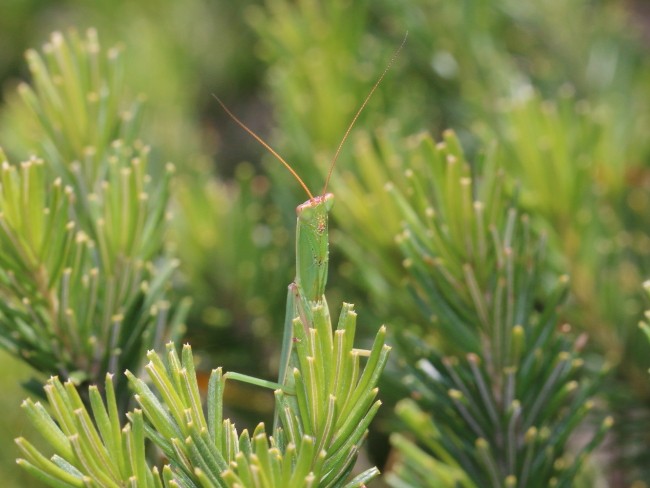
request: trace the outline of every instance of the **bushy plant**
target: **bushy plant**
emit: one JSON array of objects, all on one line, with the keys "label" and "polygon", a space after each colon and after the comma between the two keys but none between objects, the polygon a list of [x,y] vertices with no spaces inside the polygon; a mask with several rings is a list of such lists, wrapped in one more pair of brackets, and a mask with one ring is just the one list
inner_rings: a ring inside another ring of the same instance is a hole
[{"label": "bushy plant", "polygon": [[[23,437],[16,440],[25,457],[18,463],[47,485],[58,486],[359,486],[378,475],[376,467],[350,476],[371,420],[379,407],[377,384],[391,349],[384,344],[385,329],[381,327],[370,350],[355,348],[356,315],[352,305],[345,304],[334,332],[325,299],[310,303],[310,313],[293,318],[292,381],[276,383],[218,369],[211,372],[204,414],[190,346],[184,348],[181,360],[170,342],[166,364],[154,350],[179,326],[186,307],[180,299],[176,316],[170,316],[171,303],[162,300],[175,263],[164,252],[164,223],[171,165],[156,180],[146,173],[146,147],[133,137],[117,139],[130,115],[119,117],[119,83],[114,87],[117,54],[110,50],[106,67],[93,30],[84,41],[73,33],[67,38],[57,32],[44,50],[50,61],[47,66],[35,51],[29,54],[37,91],[24,84],[19,88],[29,109],[24,122],[36,128],[34,143],[53,162],[51,168],[37,158],[21,165],[20,172],[5,161],[1,180],[5,259],[2,270],[8,302],[4,307],[4,345],[30,363],[39,372],[62,376],[66,384],[54,375],[44,387],[50,411],[39,402],[24,401],[27,413],[53,449],[50,459]],[[225,381],[228,377],[275,389],[278,420],[270,437],[261,422],[251,436],[245,428],[240,434],[230,419],[223,419]],[[159,472],[146,452],[145,436],[158,446],[167,460]],[[126,371],[140,408],[127,412],[130,396],[120,373]],[[150,385],[138,377],[145,352]],[[61,111],[61,104],[78,106],[74,117]],[[97,386],[99,374],[105,375],[104,402]],[[60,174],[46,191],[47,176]]]},{"label": "bushy plant", "polygon": [[[650,428],[647,325],[636,326],[645,307],[641,281],[648,276],[648,146],[644,131],[648,115],[647,57],[624,8],[610,2],[550,1],[533,5],[508,2],[325,2],[273,0],[234,3],[193,0],[186,2],[66,2],[55,7],[35,2],[5,7],[17,20],[41,11],[39,26],[98,23],[103,39],[120,40],[127,49],[103,50],[95,33],[54,35],[42,51],[27,54],[32,80],[6,92],[0,119],[0,143],[7,154],[0,172],[0,341],[5,348],[35,369],[32,392],[42,398],[24,404],[51,448],[19,440],[27,470],[53,485],[223,486],[359,484],[378,474],[374,467],[359,477],[347,476],[368,429],[391,440],[372,443],[370,455],[381,465],[381,449],[389,449],[385,481],[394,486],[595,486],[625,486],[648,478],[647,447]],[[266,137],[292,163],[312,188],[321,187],[332,155],[346,126],[408,29],[409,42],[344,146],[329,187],[335,194],[330,297],[355,300],[366,324],[388,321],[397,354],[382,381],[382,394],[389,405],[375,426],[375,384],[386,360],[383,333],[367,325],[340,322],[346,338],[356,334],[363,350],[350,347],[352,379],[358,360],[358,388],[325,380],[327,367],[343,350],[328,346],[329,317],[295,329],[298,376],[307,387],[300,402],[293,385],[274,383],[287,285],[292,275],[292,229],[298,189],[276,162],[259,164],[251,141],[232,124],[226,126],[208,92],[214,91]],[[250,420],[283,405],[275,428],[234,429],[235,395],[243,398]],[[249,388],[228,378],[277,389],[277,399],[255,402]],[[194,350],[161,349],[169,338],[179,338],[184,322]],[[602,454],[613,463],[591,463],[589,455],[610,431]],[[140,89],[149,93],[152,118],[142,120]],[[8,42],[0,73],[18,59]],[[15,26],[0,13],[2,31],[18,38]],[[216,171],[210,165],[215,146],[224,147]],[[227,158],[252,160],[238,167],[222,165]],[[190,294],[196,305],[189,315],[182,295]],[[267,70],[267,92],[260,93],[259,75]],[[17,47],[32,35],[32,26],[21,33]],[[338,445],[354,423],[349,443]],[[207,408],[198,406],[207,388]]]},{"label": "bushy plant", "polygon": [[[57,375],[83,385],[100,382],[108,372],[128,369],[139,370],[146,350],[159,347],[178,334],[184,310],[176,315],[167,298],[168,281],[178,263],[164,251],[163,240],[172,166],[159,169],[155,182],[149,174],[148,147],[136,139],[137,107],[123,103],[118,50],[101,51],[95,31],[88,31],[86,38],[73,34],[67,38],[56,32],[41,54],[31,50],[27,55],[34,85],[22,84],[18,88],[23,104],[14,106],[15,140],[45,159],[35,156],[19,165],[11,165],[3,153],[2,202],[3,227],[2,246],[3,305],[1,321],[3,344],[11,352],[30,364],[43,375]],[[118,400],[124,410],[128,396],[124,380],[117,381]]]}]

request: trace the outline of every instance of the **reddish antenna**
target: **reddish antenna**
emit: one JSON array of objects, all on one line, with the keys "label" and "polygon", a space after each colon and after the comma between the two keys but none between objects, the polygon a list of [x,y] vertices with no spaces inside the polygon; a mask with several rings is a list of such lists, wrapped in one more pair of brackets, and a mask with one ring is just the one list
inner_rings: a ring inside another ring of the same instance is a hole
[{"label": "reddish antenna", "polygon": [[366,106],[374,93],[395,61],[406,42],[408,35],[408,31],[407,31],[400,45],[392,56],[383,72],[374,85],[368,94],[349,125],[336,151],[331,163],[322,192],[323,196],[325,194],[336,162],[343,146],[359,116]]},{"label": "reddish antenna", "polygon": [[213,94],[214,97],[229,116],[240,126],[247,132],[265,148],[284,165],[297,180],[306,192],[308,195],[310,200],[314,198],[308,187],[292,167],[269,145],[265,141],[249,128],[230,111],[227,107],[217,96]]}]

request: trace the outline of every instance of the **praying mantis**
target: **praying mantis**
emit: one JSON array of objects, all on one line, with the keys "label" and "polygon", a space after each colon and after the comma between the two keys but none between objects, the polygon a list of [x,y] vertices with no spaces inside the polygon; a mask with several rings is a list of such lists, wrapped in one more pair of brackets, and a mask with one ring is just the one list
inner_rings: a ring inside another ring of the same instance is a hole
[{"label": "praying mantis", "polygon": [[[322,191],[315,196],[290,164],[259,136],[230,111],[228,107],[215,95],[216,99],[228,116],[276,158],[293,176],[305,191],[310,198],[296,208],[297,217],[296,232],[296,272],[294,281],[288,287],[287,301],[278,379],[276,383],[261,380],[236,373],[227,373],[229,378],[281,390],[291,396],[295,391],[294,377],[292,371],[300,365],[295,346],[301,339],[294,336],[294,323],[297,319],[304,329],[305,335],[309,336],[309,329],[315,329],[313,311],[317,307],[322,307],[329,323],[329,312],[325,294],[329,263],[329,248],[328,217],[334,202],[334,195],[327,191],[333,171],[342,148],[357,120],[396,59],[405,43],[408,36],[407,32],[402,42],[369,92],[348,126],[332,159]],[[277,403],[274,419],[274,432],[278,427],[279,413]],[[360,355],[370,355],[369,351],[357,350]]]}]

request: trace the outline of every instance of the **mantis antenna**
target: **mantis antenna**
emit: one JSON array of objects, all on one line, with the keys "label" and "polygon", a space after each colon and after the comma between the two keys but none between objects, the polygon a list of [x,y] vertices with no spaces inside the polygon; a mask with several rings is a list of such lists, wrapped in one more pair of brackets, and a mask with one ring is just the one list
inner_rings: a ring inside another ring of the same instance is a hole
[{"label": "mantis antenna", "polygon": [[284,165],[297,180],[306,192],[311,200],[314,198],[308,187],[289,163],[284,160],[276,151],[259,136],[234,115],[227,107],[217,96],[213,94],[214,97],[228,115],[240,126],[247,132]]},{"label": "mantis antenna", "polygon": [[[321,195],[325,195],[336,162],[340,154],[342,147],[361,113],[364,109],[396,59],[404,45],[408,36],[408,31],[407,31],[402,42],[391,58],[385,69],[368,94],[347,128],[332,160]],[[311,199],[315,198],[302,179],[287,161],[283,158],[268,144],[229,110],[222,100],[213,94],[214,97],[228,115],[241,127],[283,164],[296,179]]]},{"label": "mantis antenna", "polygon": [[374,85],[359,108],[348,127],[336,151],[331,163],[322,192],[323,196],[326,192],[336,162],[340,154],[342,148],[358,118],[368,103],[374,93],[392,66],[406,42],[408,35],[408,31],[407,31],[400,45],[392,56],[383,72]]}]

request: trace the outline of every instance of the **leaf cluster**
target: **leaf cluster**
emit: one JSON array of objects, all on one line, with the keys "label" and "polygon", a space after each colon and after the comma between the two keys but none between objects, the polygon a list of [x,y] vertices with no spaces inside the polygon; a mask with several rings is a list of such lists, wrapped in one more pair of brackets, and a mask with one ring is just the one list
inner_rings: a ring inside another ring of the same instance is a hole
[{"label": "leaf cluster", "polygon": [[[274,66],[269,85],[282,131],[277,139],[297,161],[311,161],[334,142],[320,115],[339,108],[332,121],[354,112],[354,104],[341,95],[340,84],[350,94],[372,85],[371,70],[378,72],[408,25],[409,41],[403,53],[409,63],[398,63],[373,104],[385,119],[393,117],[401,123],[385,123],[370,136],[358,133],[355,146],[342,157],[354,162],[335,172],[331,187],[343,203],[334,210],[338,225],[343,231],[338,244],[352,264],[345,263],[339,271],[357,287],[350,292],[370,293],[381,315],[413,330],[423,340],[465,362],[467,353],[491,354],[485,368],[506,345],[514,325],[526,326],[526,322],[497,326],[514,317],[536,323],[543,309],[550,313],[557,277],[568,273],[572,278],[562,285],[569,297],[567,305],[544,325],[552,336],[563,336],[562,327],[567,320],[577,332],[588,331],[590,339],[577,356],[596,371],[596,384],[606,358],[618,371],[602,384],[601,395],[617,411],[618,453],[638,452],[619,476],[629,480],[644,479],[645,423],[648,401],[647,346],[635,326],[642,309],[639,288],[648,266],[647,215],[647,142],[638,130],[646,125],[649,92],[643,82],[649,68],[625,11],[607,3],[553,2],[522,7],[506,1],[488,5],[478,2],[380,2],[359,4],[347,11],[339,1],[332,5],[275,0],[251,19],[263,42],[263,56]],[[418,148],[419,137],[403,138],[403,134],[431,127],[435,132],[453,126],[475,164],[447,173],[465,179],[465,185],[451,184],[448,197],[423,160],[440,158]],[[490,179],[502,171],[506,198],[495,202],[496,221],[485,193],[492,185],[475,185],[477,176]],[[481,149],[494,143],[499,168],[481,170]],[[402,209],[382,188],[389,181],[414,209]],[[480,209],[486,230],[466,232]],[[346,46],[338,51],[339,25],[355,26],[346,34]],[[399,351],[406,363],[416,364],[410,346]],[[555,365],[557,349],[550,346],[546,363]],[[511,257],[503,242],[508,236],[515,239]],[[416,292],[407,297],[403,271]],[[558,18],[571,19],[572,29],[551,20]],[[539,254],[521,253],[519,246],[532,246]],[[401,252],[396,253],[392,238],[399,233]],[[424,224],[411,229],[413,212]],[[477,263],[483,245],[489,259]],[[361,124],[375,127],[370,113]],[[572,338],[562,348],[572,352]],[[408,221],[407,230],[400,229],[400,220]],[[399,88],[390,85],[392,78],[399,79]],[[505,266],[513,266],[510,280]],[[598,438],[599,427],[589,427]],[[499,260],[504,268],[488,261]]]},{"label": "leaf cluster", "polygon": [[[35,157],[17,166],[10,164],[1,152],[0,200],[2,261],[0,274],[2,301],[0,320],[3,346],[42,373],[73,379],[76,384],[95,383],[109,372],[140,368],[145,350],[163,345],[180,328],[184,305],[175,314],[166,296],[169,280],[178,262],[164,254],[163,240],[173,167],[169,164],[155,181],[150,175],[149,148],[135,139],[135,109],[121,112],[123,91],[118,50],[101,51],[95,31],[90,30],[84,39],[73,32],[67,38],[56,32],[41,54],[31,50],[27,55],[34,85],[20,85],[21,115],[15,119],[24,144],[46,159]],[[123,380],[118,381],[118,395],[122,410],[128,397]]]},{"label": "leaf cluster", "polygon": [[[280,421],[272,436],[268,436],[261,422],[252,434],[245,430],[239,433],[231,420],[224,417],[224,392],[227,378],[261,384],[266,382],[235,373],[223,374],[221,367],[212,371],[208,385],[206,407],[204,412],[190,345],[185,345],[179,358],[173,344],[168,344],[166,358],[161,358],[154,350],[147,353],[150,363],[146,367],[152,386],[127,371],[139,408],[129,412],[126,426],[121,427],[111,374],[106,379],[106,406],[95,386],[90,388],[91,415],[71,381],[63,385],[54,377],[45,386],[52,414],[39,403],[28,400],[22,405],[56,453],[49,459],[24,438],[16,439],[26,459],[19,460],[20,465],[51,486],[69,487],[78,486],[214,487],[331,486],[359,487],[379,474],[375,467],[349,479],[369,425],[381,403],[376,399],[378,379],[385,366],[390,348],[384,344],[385,330],[381,328],[370,351],[353,348],[356,317],[351,305],[345,304],[337,328],[333,333],[328,315],[322,305],[315,306],[313,312],[316,327],[305,330],[299,319],[294,322],[299,345],[296,349],[299,367],[294,368],[295,389],[275,390]],[[144,438],[150,438],[167,459],[161,470],[150,468]],[[366,366],[360,367],[361,356],[367,356]]]},{"label": "leaf cluster", "polygon": [[[405,458],[389,477],[393,485],[452,486],[461,481],[467,486],[571,486],[587,454],[598,445],[612,420],[608,418],[585,446],[568,454],[567,443],[570,436],[592,410],[595,390],[600,381],[584,378],[583,338],[573,341],[568,324],[560,325],[559,308],[566,293],[568,278],[561,275],[549,288],[543,241],[537,236],[526,215],[519,215],[515,201],[509,199],[502,174],[495,165],[494,154],[488,154],[472,172],[453,133],[447,133],[438,145],[425,135],[414,145],[409,172],[416,175],[402,192],[391,185],[390,191],[402,213],[404,229],[397,239],[424,317],[430,317],[429,326],[440,330],[445,341],[429,344],[410,334],[398,334],[398,346],[404,361],[404,381],[413,398],[398,403],[396,412],[429,453],[428,457],[399,434],[392,438]],[[430,470],[439,477],[426,478]]]}]

